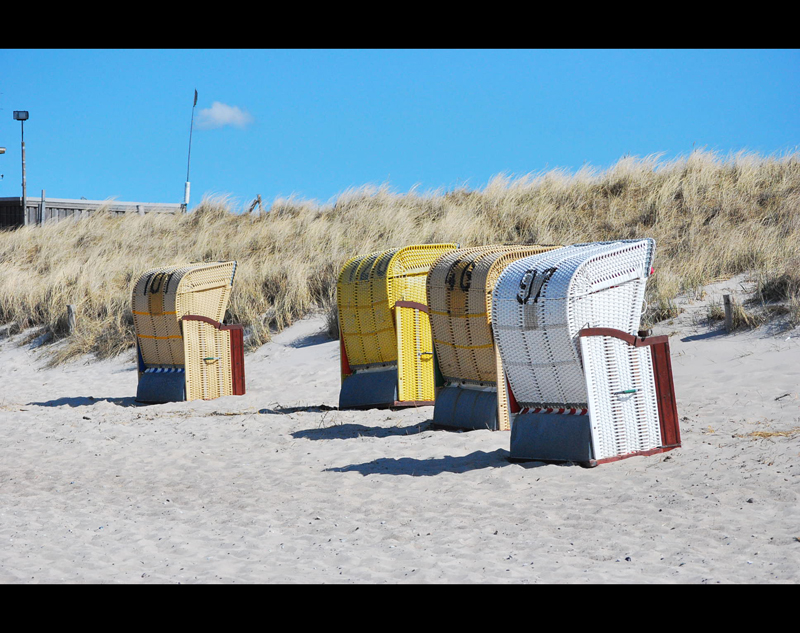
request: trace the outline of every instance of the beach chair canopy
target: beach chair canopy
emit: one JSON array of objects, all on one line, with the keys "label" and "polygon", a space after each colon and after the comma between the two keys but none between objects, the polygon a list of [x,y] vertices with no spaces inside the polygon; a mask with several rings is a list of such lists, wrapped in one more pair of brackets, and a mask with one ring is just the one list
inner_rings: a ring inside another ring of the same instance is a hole
[{"label": "beach chair canopy", "polygon": [[[146,271],[137,281],[132,291],[132,309],[138,350],[140,381],[137,398],[147,401],[166,401],[201,398],[208,399],[243,391],[243,358],[241,350],[241,326],[222,324],[231,292],[236,269],[236,261],[160,267]],[[234,374],[239,385],[234,387]]]},{"label": "beach chair canopy", "polygon": [[517,260],[506,268],[497,283],[493,299],[493,323],[495,338],[516,400],[522,406],[583,408],[587,406],[587,389],[579,350],[578,333],[583,327],[603,327],[614,328],[635,335],[639,328],[646,282],[651,270],[655,244],[652,239],[573,245]]},{"label": "beach chair canopy", "polygon": [[432,262],[444,253],[457,248],[457,244],[424,244],[386,250],[355,257],[346,262],[340,273],[337,285],[337,301],[340,331],[340,348],[342,359],[342,389],[339,406],[373,406],[432,402],[435,396],[435,368],[426,299],[426,277]]},{"label": "beach chair canopy", "polygon": [[526,245],[488,245],[452,251],[442,256],[433,264],[427,278],[427,294],[434,345],[439,366],[445,385],[437,395],[434,414],[434,424],[462,428],[485,428],[508,430],[510,426],[505,379],[501,361],[495,346],[491,327],[492,291],[502,271],[514,260],[551,250],[558,246]]}]

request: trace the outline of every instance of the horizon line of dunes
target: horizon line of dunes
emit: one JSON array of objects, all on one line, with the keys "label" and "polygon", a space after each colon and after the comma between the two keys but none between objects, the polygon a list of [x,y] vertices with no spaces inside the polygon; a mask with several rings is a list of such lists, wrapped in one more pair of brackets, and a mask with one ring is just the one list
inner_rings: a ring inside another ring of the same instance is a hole
[{"label": "horizon line of dunes", "polygon": [[53,364],[90,352],[103,359],[133,347],[135,338],[131,308],[131,288],[143,271],[160,266],[208,261],[237,260],[238,266],[226,321],[245,325],[249,350],[268,342],[271,333],[320,308],[327,311],[329,332],[336,332],[336,281],[344,262],[353,256],[410,244],[456,242],[463,247],[493,244],[567,244],[648,237],[656,239],[655,275],[648,281],[644,327],[676,314],[674,299],[681,293],[698,293],[705,283],[752,271],[762,305],[778,300],[794,324],[800,322],[800,153],[771,156],[743,152],[723,157],[711,151],[701,150],[667,162],[659,156],[625,157],[605,171],[586,167],[574,173],[558,169],[514,178],[498,175],[482,190],[394,193],[387,186],[351,189],[329,203],[277,199],[265,214],[237,213],[227,197],[207,197],[188,214],[115,215],[98,212],[86,218],[0,232],[0,324],[13,323],[10,333],[36,326],[58,339],[67,335],[66,304],[76,306],[76,326],[64,345],[54,348]]}]

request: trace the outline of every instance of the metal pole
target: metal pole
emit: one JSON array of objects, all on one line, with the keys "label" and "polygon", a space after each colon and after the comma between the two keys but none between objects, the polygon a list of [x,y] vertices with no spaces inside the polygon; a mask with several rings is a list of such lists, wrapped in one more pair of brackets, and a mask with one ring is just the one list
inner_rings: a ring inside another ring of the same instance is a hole
[{"label": "metal pole", "polygon": [[21,147],[22,169],[22,207],[25,224],[28,224],[27,204],[26,185],[26,168],[24,134],[24,120],[21,120]]},{"label": "metal pole", "polygon": [[185,213],[188,209],[190,190],[189,174],[190,166],[191,144],[193,127],[193,117],[198,95],[197,91],[195,88],[194,101],[192,111],[190,130],[189,149],[187,163],[187,174],[185,186],[183,209]]}]

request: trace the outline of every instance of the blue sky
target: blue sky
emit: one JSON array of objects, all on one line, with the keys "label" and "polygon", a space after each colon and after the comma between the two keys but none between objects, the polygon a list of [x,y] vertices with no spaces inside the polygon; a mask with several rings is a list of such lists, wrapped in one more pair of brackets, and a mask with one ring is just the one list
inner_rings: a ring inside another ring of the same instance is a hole
[{"label": "blue sky", "polygon": [[800,145],[800,51],[795,49],[240,49],[0,49],[0,146],[7,148],[0,158],[0,197],[21,196],[21,123],[13,119],[14,110],[29,110],[25,128],[27,196],[79,199],[182,203],[188,166],[192,208],[205,196],[226,196],[239,209],[260,195],[267,204],[282,196],[328,203],[351,187],[386,185],[398,193],[444,191],[460,187],[480,189],[496,175],[520,176],[560,168],[573,172],[585,165],[605,169],[626,155],[680,157],[699,147],[725,154],[742,151],[771,155],[796,151]]}]

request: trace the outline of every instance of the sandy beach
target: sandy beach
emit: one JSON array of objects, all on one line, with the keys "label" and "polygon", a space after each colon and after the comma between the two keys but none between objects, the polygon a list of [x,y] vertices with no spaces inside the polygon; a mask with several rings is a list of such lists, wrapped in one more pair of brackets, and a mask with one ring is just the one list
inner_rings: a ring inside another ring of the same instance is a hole
[{"label": "sandy beach", "polygon": [[800,579],[800,328],[782,329],[774,325],[729,334],[704,319],[708,302],[742,289],[736,279],[711,287],[704,301],[682,301],[683,314],[654,328],[654,334],[669,334],[683,446],[675,451],[584,468],[576,465],[509,462],[509,432],[450,432],[431,428],[432,407],[395,410],[338,411],[339,343],[324,336],[322,314],[300,321],[246,357],[246,396],[148,406],[135,403],[137,375],[132,352],[108,361],[83,360],[46,369],[47,347],[21,343],[25,333],[0,338],[0,583],[203,583],[797,583]]}]

